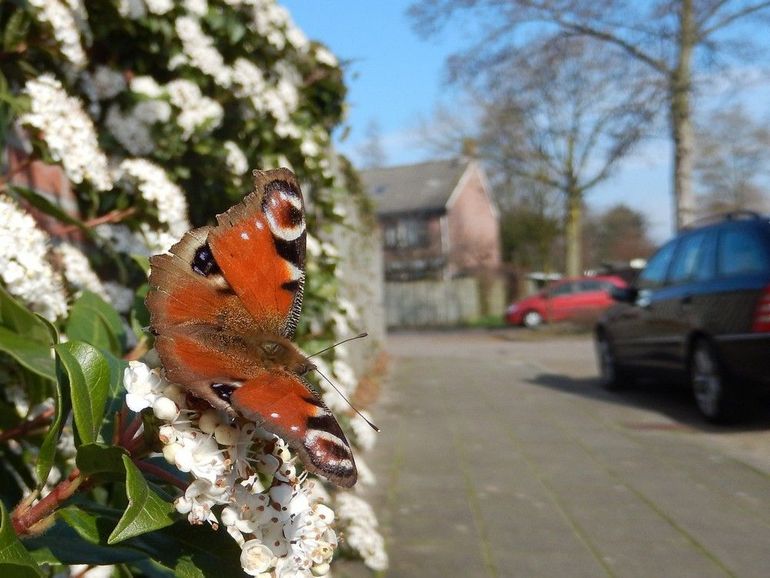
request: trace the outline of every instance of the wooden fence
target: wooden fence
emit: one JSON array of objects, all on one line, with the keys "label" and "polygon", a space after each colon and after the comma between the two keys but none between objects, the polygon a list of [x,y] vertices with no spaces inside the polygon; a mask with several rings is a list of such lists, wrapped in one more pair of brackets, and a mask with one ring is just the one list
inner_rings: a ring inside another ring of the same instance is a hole
[{"label": "wooden fence", "polygon": [[488,315],[503,315],[505,306],[505,293],[503,280],[498,278],[481,278],[468,277],[455,279],[437,281],[431,280],[403,282],[385,282],[386,323],[388,327],[433,327],[462,325],[472,323]]}]

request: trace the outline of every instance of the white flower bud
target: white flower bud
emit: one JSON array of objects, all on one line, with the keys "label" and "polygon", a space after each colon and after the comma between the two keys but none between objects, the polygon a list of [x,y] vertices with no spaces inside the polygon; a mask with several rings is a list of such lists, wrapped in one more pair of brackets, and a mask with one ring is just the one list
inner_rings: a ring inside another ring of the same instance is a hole
[{"label": "white flower bud", "polygon": [[312,574],[317,577],[324,576],[328,574],[330,570],[330,566],[327,562],[313,566],[311,569]]},{"label": "white flower bud", "polygon": [[181,446],[176,443],[171,443],[164,446],[162,450],[163,455],[167,462],[173,465],[176,465],[176,455]]},{"label": "white flower bud", "polygon": [[238,431],[236,428],[223,424],[216,427],[214,432],[214,436],[217,442],[221,445],[231,446],[236,444],[238,440]]},{"label": "white flower bud", "polygon": [[175,419],[178,413],[178,409],[175,403],[170,399],[166,397],[158,397],[153,404],[153,411],[156,417],[163,420],[168,421]]},{"label": "white flower bud", "polygon": [[207,434],[213,434],[216,428],[220,423],[220,418],[219,413],[215,410],[211,409],[204,412],[201,416],[199,420],[198,426],[201,431]]}]

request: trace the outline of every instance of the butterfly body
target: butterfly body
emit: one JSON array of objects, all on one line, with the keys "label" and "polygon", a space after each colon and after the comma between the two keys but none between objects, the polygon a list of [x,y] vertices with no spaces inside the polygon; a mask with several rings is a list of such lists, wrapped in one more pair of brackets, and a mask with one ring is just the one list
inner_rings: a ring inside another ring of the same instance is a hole
[{"label": "butterfly body", "polygon": [[150,330],[156,335],[155,344],[169,381],[179,384],[214,407],[244,417],[283,437],[300,455],[307,468],[346,488],[356,482],[356,469],[350,447],[336,419],[302,376],[314,367],[292,342],[302,303],[304,280],[305,238],[304,205],[298,183],[290,170],[279,169],[255,173],[255,191],[218,218],[218,225],[191,230],[166,254],[152,257],[147,304],[151,314]]}]

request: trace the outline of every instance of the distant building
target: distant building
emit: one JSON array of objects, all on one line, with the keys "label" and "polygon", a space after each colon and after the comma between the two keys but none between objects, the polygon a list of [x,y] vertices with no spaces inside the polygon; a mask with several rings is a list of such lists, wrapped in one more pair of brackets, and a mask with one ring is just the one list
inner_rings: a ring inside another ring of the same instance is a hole
[{"label": "distant building", "polygon": [[361,172],[363,182],[375,204],[377,217],[382,230],[386,280],[447,279],[495,269],[500,265],[501,255],[498,213],[483,169],[478,161],[457,159],[427,162],[418,164],[365,170]]}]

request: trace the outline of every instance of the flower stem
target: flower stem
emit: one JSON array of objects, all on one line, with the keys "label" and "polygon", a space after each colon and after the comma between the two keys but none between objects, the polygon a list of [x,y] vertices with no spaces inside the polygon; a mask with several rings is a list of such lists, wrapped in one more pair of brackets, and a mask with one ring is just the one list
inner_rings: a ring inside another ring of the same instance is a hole
[{"label": "flower stem", "polygon": [[134,463],[140,470],[155,476],[177,487],[183,491],[187,490],[188,484],[156,465],[148,462],[135,460]]},{"label": "flower stem", "polygon": [[60,505],[75,493],[84,480],[77,468],[74,468],[67,479],[60,482],[44,497],[32,506],[25,500],[15,508],[12,514],[12,523],[16,534],[20,537],[37,534],[48,528],[46,521]]},{"label": "flower stem", "polygon": [[15,439],[21,437],[29,432],[44,426],[49,425],[52,420],[54,413],[54,409],[52,408],[46,410],[38,416],[30,420],[24,422],[12,428],[2,432],[0,432],[0,443],[4,442],[11,439]]}]

